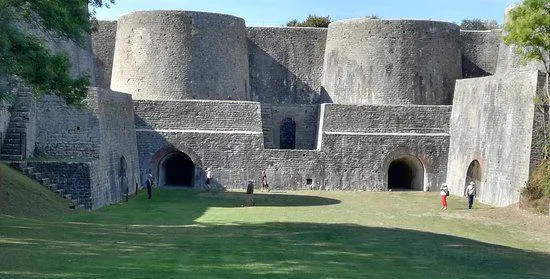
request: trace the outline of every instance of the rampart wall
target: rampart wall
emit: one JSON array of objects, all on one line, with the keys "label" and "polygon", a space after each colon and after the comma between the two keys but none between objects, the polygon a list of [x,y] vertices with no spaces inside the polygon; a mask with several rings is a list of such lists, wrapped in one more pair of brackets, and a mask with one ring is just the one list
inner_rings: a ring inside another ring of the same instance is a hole
[{"label": "rampart wall", "polygon": [[279,104],[316,104],[320,102],[321,80],[327,28],[283,28],[249,27],[247,31],[248,43],[248,56],[250,68],[250,80],[252,96],[252,100],[264,103]]},{"label": "rampart wall", "polygon": [[459,36],[459,29],[456,24],[432,21],[353,19],[333,22],[329,25],[325,52],[322,83],[323,89],[334,103],[358,105],[384,105],[388,104],[401,105],[413,104],[420,105],[449,105],[452,101],[455,80],[462,77],[461,71]]},{"label": "rampart wall", "polygon": [[117,23],[116,21],[99,21],[97,30],[91,33],[92,39],[94,69],[94,74],[96,82],[96,86],[102,88],[110,88],[115,46]]},{"label": "rampart wall", "polygon": [[133,99],[177,100],[188,99],[244,100],[250,100],[249,70],[248,66],[246,33],[244,20],[233,16],[209,13],[182,11],[143,11],[124,15],[118,19],[111,88],[118,91],[132,94]]},{"label": "rampart wall", "polygon": [[471,163],[475,160],[480,164],[481,183],[478,183],[478,198],[482,202],[498,206],[505,206],[519,201],[519,189],[527,184],[529,176],[529,166],[531,159],[532,132],[534,120],[534,106],[533,99],[536,93],[538,84],[538,75],[536,71],[518,73],[511,73],[480,78],[461,80],[457,82],[450,128],[451,142],[450,140],[447,182],[452,194],[463,196],[465,187],[467,172]]},{"label": "rampart wall", "polygon": [[502,43],[502,30],[472,31],[474,30],[460,30],[460,42],[462,53],[462,73],[464,78],[480,77],[495,74],[499,57],[499,48]]}]

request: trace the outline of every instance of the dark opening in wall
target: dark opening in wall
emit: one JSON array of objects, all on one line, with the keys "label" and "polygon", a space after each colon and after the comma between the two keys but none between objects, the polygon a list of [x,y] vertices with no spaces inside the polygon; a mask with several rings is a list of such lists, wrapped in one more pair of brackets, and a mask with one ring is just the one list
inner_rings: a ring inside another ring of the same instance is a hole
[{"label": "dark opening in wall", "polygon": [[466,176],[464,188],[464,194],[466,188],[472,180],[474,182],[477,189],[479,192],[479,188],[481,179],[481,169],[480,164],[477,160],[473,160],[470,164],[467,171]]},{"label": "dark opening in wall", "polygon": [[169,155],[167,157],[161,164],[161,171],[164,175],[164,186],[174,186],[189,187],[193,187],[194,177],[194,171],[195,167],[193,162],[188,155],[182,152],[177,152]]},{"label": "dark opening in wall", "polygon": [[411,156],[406,156],[393,160],[390,164],[388,168],[388,190],[409,190],[422,191],[424,187],[424,168],[422,164],[418,158]]},{"label": "dark opening in wall", "polygon": [[283,149],[295,149],[296,143],[296,125],[295,121],[291,118],[286,118],[282,121],[280,131],[280,148]]},{"label": "dark opening in wall", "polygon": [[313,181],[311,178],[307,178],[309,179],[306,179],[306,183],[307,185],[311,185]]}]

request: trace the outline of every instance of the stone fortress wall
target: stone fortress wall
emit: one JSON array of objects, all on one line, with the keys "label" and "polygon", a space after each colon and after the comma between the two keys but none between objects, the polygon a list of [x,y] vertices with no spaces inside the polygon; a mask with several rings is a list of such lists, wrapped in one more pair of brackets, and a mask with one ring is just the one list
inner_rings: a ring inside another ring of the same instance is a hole
[{"label": "stone fortress wall", "polygon": [[[482,32],[464,32],[452,23],[403,20],[392,21],[364,19],[348,20],[332,23],[328,29],[308,28],[246,28],[243,20],[232,16],[197,12],[171,11],[132,12],[115,22],[100,22],[99,31],[91,35],[97,85],[130,94],[105,104],[111,108],[97,115],[104,115],[78,133],[90,135],[90,148],[98,158],[89,164],[89,208],[95,208],[121,199],[125,182],[144,184],[145,173],[151,168],[159,185],[203,188],[206,167],[214,169],[214,186],[229,189],[244,188],[247,180],[259,181],[260,169],[266,169],[272,189],[375,190],[399,189],[433,190],[446,180],[455,194],[460,194],[468,177],[478,176],[481,201],[496,205],[505,205],[518,201],[515,192],[524,184],[512,182],[526,180],[537,153],[532,147],[533,111],[527,100],[536,93],[538,81],[535,73],[514,74],[517,59],[502,43],[498,31]],[[498,140],[514,129],[523,129],[519,140],[504,142]],[[38,140],[36,151],[44,153],[56,141]],[[120,176],[120,160],[123,155],[130,172]],[[507,72],[507,78],[497,77],[499,71]],[[470,170],[474,157],[479,166]],[[59,134],[70,133],[71,127],[66,127]],[[479,79],[459,80],[464,77],[483,77]],[[105,91],[102,98],[116,93]]]}]

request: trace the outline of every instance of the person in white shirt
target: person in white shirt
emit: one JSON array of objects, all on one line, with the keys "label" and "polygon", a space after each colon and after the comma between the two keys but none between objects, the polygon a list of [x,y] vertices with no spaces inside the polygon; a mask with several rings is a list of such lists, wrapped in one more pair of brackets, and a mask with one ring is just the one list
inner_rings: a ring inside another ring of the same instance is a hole
[{"label": "person in white shirt", "polygon": [[474,198],[476,194],[476,190],[474,181],[471,181],[466,189],[466,194],[468,198],[468,208],[471,209],[473,204]]},{"label": "person in white shirt", "polygon": [[212,178],[212,172],[210,167],[208,167],[206,171],[206,176],[205,187],[207,191],[210,190],[211,186],[210,186]]},{"label": "person in white shirt", "polygon": [[440,189],[441,200],[441,204],[442,204],[441,210],[446,210],[447,208],[447,196],[449,196],[449,191],[446,183],[443,183]]}]

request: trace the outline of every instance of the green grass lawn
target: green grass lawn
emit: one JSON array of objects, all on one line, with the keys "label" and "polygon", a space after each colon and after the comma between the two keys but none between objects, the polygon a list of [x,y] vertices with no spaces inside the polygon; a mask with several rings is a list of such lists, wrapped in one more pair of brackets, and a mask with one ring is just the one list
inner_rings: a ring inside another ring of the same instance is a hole
[{"label": "green grass lawn", "polygon": [[438,194],[413,192],[316,192],[312,191],[258,194],[255,207],[241,207],[246,198],[243,192],[203,193],[190,190],[156,189],[152,200],[147,200],[143,191],[129,202],[111,206],[90,213],[84,212],[46,215],[38,218],[25,214],[0,215],[0,278],[484,278],[550,278],[550,242],[548,218],[526,215],[514,209],[498,209],[476,204],[474,210],[466,210],[466,199],[451,197],[449,211],[440,211]]}]

